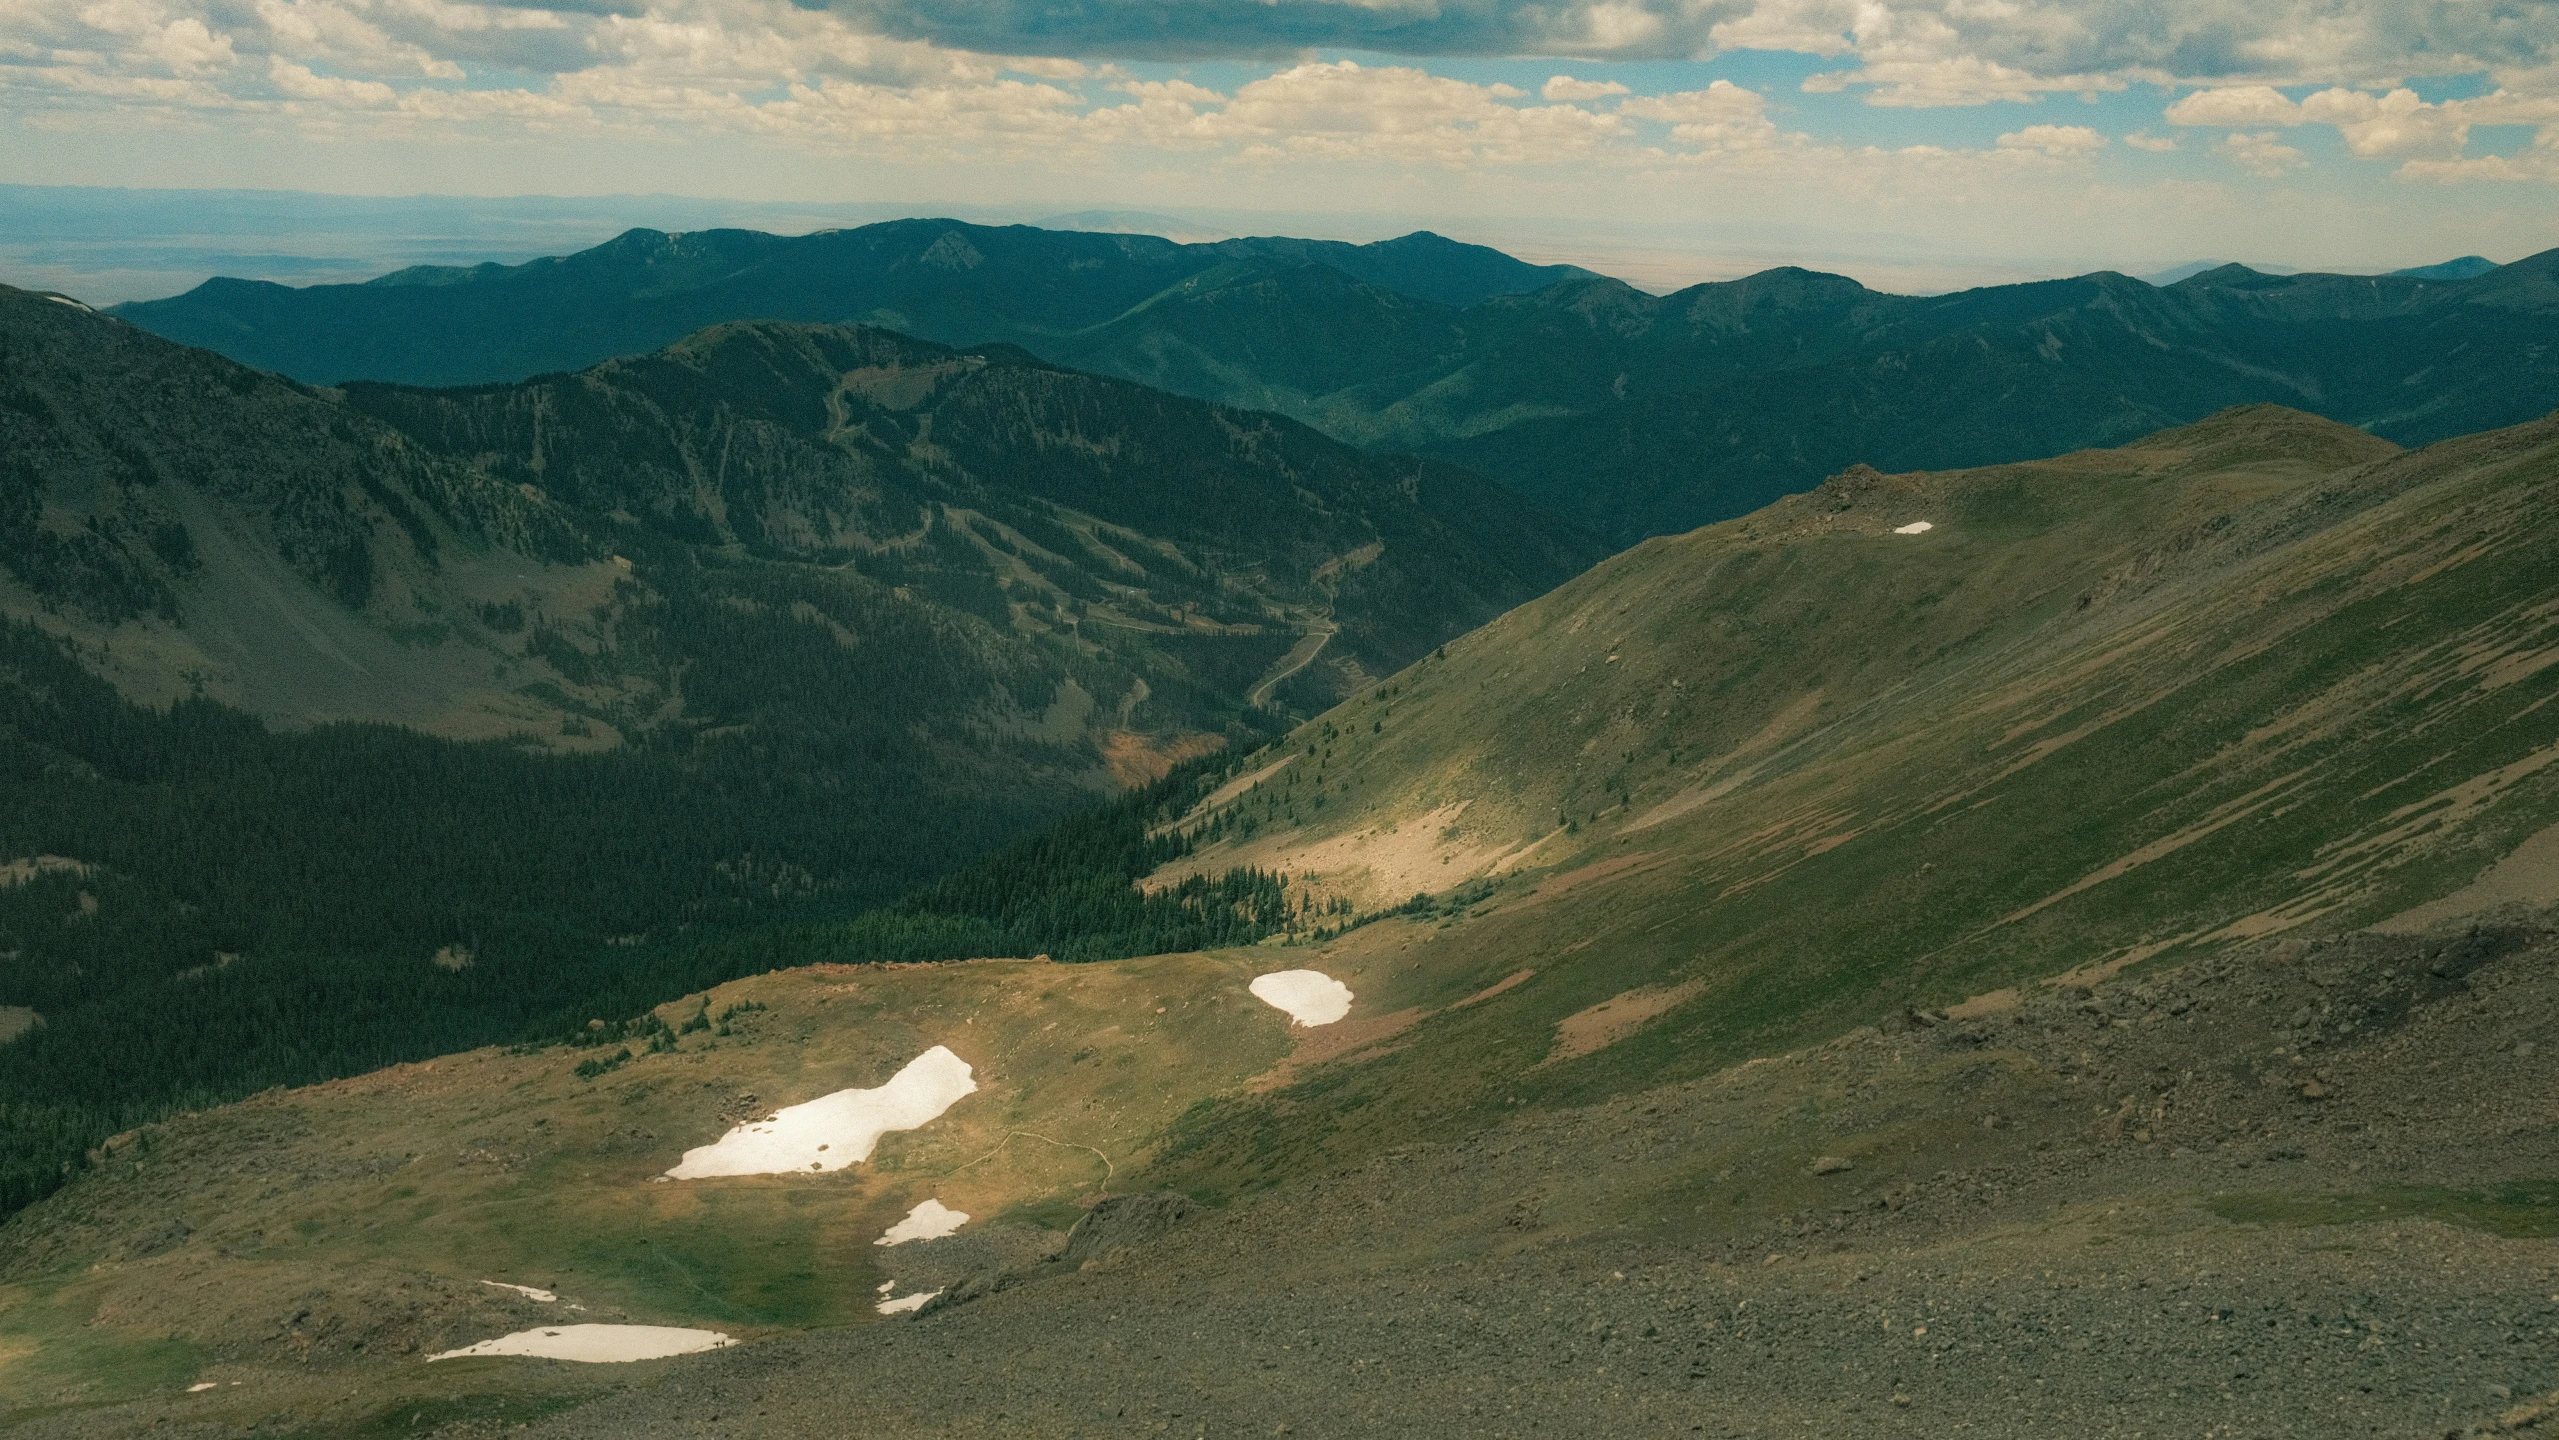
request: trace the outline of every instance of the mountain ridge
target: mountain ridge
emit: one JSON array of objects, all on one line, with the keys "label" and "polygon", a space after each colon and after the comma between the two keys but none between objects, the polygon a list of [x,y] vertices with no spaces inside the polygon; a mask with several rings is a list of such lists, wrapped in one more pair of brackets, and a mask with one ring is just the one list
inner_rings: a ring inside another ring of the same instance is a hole
[{"label": "mountain ridge", "polygon": [[2268,273],[2227,265],[2161,287],[2110,272],[1916,298],[1871,291],[1853,280],[1789,266],[1655,297],[1607,277],[1559,274],[1422,234],[1363,247],[1267,238],[1182,246],[1149,237],[902,221],[802,238],[632,235],[579,256],[497,272],[420,272],[413,283],[301,290],[214,290],[117,312],[289,370],[443,379],[455,364],[494,365],[524,344],[494,317],[530,313],[541,344],[587,360],[722,320],[769,316],[878,323],[949,343],[1012,342],[1051,361],[1221,402],[1277,410],[1362,448],[1431,454],[1484,473],[1618,545],[1745,513],[1852,463],[1942,470],[2116,444],[2244,402],[2289,403],[2414,445],[2518,422],[2559,405],[2559,361],[2537,337],[2559,302],[2551,252],[2461,279]]}]

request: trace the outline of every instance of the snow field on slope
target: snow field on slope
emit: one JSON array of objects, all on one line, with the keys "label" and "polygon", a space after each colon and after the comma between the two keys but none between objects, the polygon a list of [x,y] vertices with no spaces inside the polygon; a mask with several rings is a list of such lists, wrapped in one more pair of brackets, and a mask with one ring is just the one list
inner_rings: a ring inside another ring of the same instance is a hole
[{"label": "snow field on slope", "polygon": [[727,1335],[712,1331],[659,1326],[600,1324],[578,1324],[523,1331],[428,1357],[429,1362],[478,1356],[519,1356],[591,1363],[619,1363],[707,1351],[736,1343]]},{"label": "snow field on slope", "polygon": [[739,1125],[711,1145],[689,1150],[665,1178],[676,1180],[841,1169],[868,1159],[879,1138],[886,1133],[919,1128],[977,1089],[970,1065],[939,1044],[907,1064],[885,1084],[873,1089],[846,1089],[779,1111],[769,1119]]},{"label": "snow field on slope", "polygon": [[1248,988],[1255,997],[1289,1014],[1295,1024],[1311,1027],[1334,1023],[1346,1015],[1354,996],[1345,985],[1320,971],[1292,970],[1266,974],[1253,979]]},{"label": "snow field on slope", "polygon": [[906,1217],[888,1229],[874,1244],[880,1246],[892,1246],[913,1241],[943,1238],[954,1233],[971,1218],[967,1213],[948,1209],[937,1198],[927,1198],[911,1210]]},{"label": "snow field on slope", "polygon": [[540,1288],[505,1282],[481,1280],[480,1285],[513,1292],[540,1303],[555,1303],[558,1297],[555,1292]]}]

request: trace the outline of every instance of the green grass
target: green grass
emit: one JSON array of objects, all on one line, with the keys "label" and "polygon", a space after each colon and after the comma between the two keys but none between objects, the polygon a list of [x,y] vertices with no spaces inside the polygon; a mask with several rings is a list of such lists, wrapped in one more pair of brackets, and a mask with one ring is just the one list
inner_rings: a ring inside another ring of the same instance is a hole
[{"label": "green grass", "polygon": [[0,1431],[61,1410],[111,1404],[150,1392],[181,1389],[194,1379],[208,1357],[198,1346],[164,1335],[144,1335],[126,1327],[98,1323],[94,1298],[74,1286],[14,1286],[0,1292]]},{"label": "green grass", "polygon": [[331,1420],[285,1432],[278,1440],[389,1440],[441,1433],[444,1426],[459,1425],[497,1429],[516,1427],[551,1418],[584,1403],[586,1396],[512,1393],[481,1393],[452,1396],[402,1397],[382,1403],[361,1418],[345,1421]]},{"label": "green grass", "polygon": [[[2485,684],[2445,660],[2456,648],[2529,650],[2554,584],[2545,553],[2559,510],[2530,478],[2553,464],[2469,463],[2452,447],[2406,463],[2430,482],[2401,494],[2387,469],[2317,487],[2245,474],[2122,475],[2105,458],[1928,478],[1946,534],[1909,547],[1833,531],[1819,493],[1733,527],[1643,546],[1283,741],[1327,771],[1349,801],[1314,827],[1329,838],[1408,823],[1432,806],[1465,799],[1468,842],[1527,843],[1570,814],[1580,837],[1538,852],[1558,870],[1649,854],[1658,868],[1520,906],[1534,873],[1505,880],[1503,898],[1417,944],[1415,964],[1485,983],[1520,965],[1540,972],[1533,995],[1425,1020],[1402,1050],[1338,1075],[1312,1075],[1271,1102],[1239,1099],[1184,1119],[1161,1158],[1180,1183],[1251,1186],[1408,1140],[1468,1133],[1515,1095],[1533,1104],[1583,1104],[1819,1040],[1911,1005],[1937,1006],[2316,898],[2322,930],[2372,922],[2445,892],[2559,813],[2559,771],[2519,779],[2421,842],[2349,848],[2389,830],[2399,809],[2518,766],[2547,744],[2559,666]],[[1562,1018],[1636,987],[1702,980],[1698,996],[1595,1054],[1531,1071]],[[1715,775],[1735,776],[1737,747],[1754,757],[1747,782],[1677,820],[1621,836],[1623,821]],[[1808,715],[1776,746],[1752,740],[1793,706]],[[2442,565],[2490,523],[2506,527],[2485,551]],[[2121,574],[2149,577],[2150,594],[2109,586]]]},{"label": "green grass", "polygon": [[2212,1213],[2235,1223],[2266,1226],[2319,1227],[2389,1221],[2432,1220],[2514,1239],[2559,1237],[2559,1181],[2513,1181],[2482,1190],[2420,1185],[2396,1185],[2322,1195],[2253,1192],[2216,1196],[2208,1203]]}]

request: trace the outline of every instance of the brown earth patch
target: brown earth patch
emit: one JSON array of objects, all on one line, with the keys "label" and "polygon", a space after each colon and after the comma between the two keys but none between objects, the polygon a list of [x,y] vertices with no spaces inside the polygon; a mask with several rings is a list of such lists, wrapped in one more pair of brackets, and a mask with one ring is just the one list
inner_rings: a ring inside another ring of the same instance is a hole
[{"label": "brown earth patch", "polygon": [[0,890],[28,883],[42,876],[56,874],[71,874],[85,879],[94,872],[95,867],[85,862],[54,855],[42,855],[0,863]]},{"label": "brown earth patch", "polygon": [[1667,858],[1654,852],[1638,852],[1613,858],[1547,878],[1519,903],[1523,906],[1547,901],[1582,886],[1618,879],[1657,868],[1667,863]]},{"label": "brown earth patch", "polygon": [[1625,992],[1564,1018],[1557,1026],[1557,1042],[1539,1066],[1557,1064],[1596,1052],[1626,1037],[1644,1024],[1704,992],[1705,982],[1701,979],[1669,986],[1647,987]]},{"label": "brown earth patch", "polygon": [[1149,890],[1176,883],[1186,877],[1245,865],[1288,874],[1320,897],[1342,896],[1367,909],[1401,903],[1417,893],[1436,893],[1485,871],[1506,852],[1506,842],[1489,838],[1482,843],[1442,838],[1472,802],[1460,801],[1414,816],[1352,832],[1310,840],[1302,829],[1266,835],[1245,843],[1216,846],[1161,868],[1142,882]]},{"label": "brown earth patch", "polygon": [[2017,1009],[2021,1002],[2020,992],[2013,986],[1974,996],[1947,1008],[1943,1013],[1950,1019],[1965,1020]]},{"label": "brown earth patch", "polygon": [[1323,1026],[1308,1028],[1292,1026],[1291,1033],[1296,1037],[1293,1049],[1277,1066],[1247,1083],[1247,1093],[1264,1093],[1287,1086],[1307,1067],[1354,1054],[1402,1033],[1433,1012],[1416,1006],[1390,1013],[1361,1019],[1347,1019]]},{"label": "brown earth patch", "polygon": [[2529,836],[2503,859],[2490,866],[2469,884],[2449,894],[2416,907],[2373,928],[2390,933],[2418,934],[2430,927],[2500,905],[2540,906],[2559,902],[2559,826],[2552,826]]},{"label": "brown earth patch", "polygon": [[2112,978],[2122,970],[2196,938],[2199,932],[2190,932],[2169,939],[2135,945],[2118,954],[2079,966],[2042,982],[2048,986],[2063,987],[2073,986],[2092,987]]},{"label": "brown earth patch", "polygon": [[1467,1007],[1493,998],[1532,978],[1537,972],[1532,968],[1524,968],[1510,974],[1494,984],[1452,1004],[1451,1009]]},{"label": "brown earth patch", "polygon": [[1125,789],[1133,789],[1162,778],[1177,763],[1222,750],[1227,742],[1222,736],[1201,732],[1177,734],[1167,737],[1149,736],[1130,731],[1110,731],[1101,749],[1102,762],[1116,784]]}]

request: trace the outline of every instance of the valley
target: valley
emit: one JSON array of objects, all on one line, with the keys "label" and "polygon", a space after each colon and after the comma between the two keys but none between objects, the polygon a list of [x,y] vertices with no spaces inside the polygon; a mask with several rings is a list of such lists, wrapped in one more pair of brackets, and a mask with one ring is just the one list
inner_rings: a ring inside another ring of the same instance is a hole
[{"label": "valley", "polygon": [[[1600,548],[1469,473],[1429,461],[1359,454],[1279,417],[1226,410],[1000,352],[962,353],[871,328],[721,325],[659,353],[513,387],[317,390],[169,343],[55,297],[2,291],[0,761],[10,779],[0,855],[69,861],[0,888],[0,1004],[42,1014],[0,1051],[0,1206],[42,1195],[98,1140],[169,1110],[569,1027],[621,988],[709,983],[742,972],[702,948],[736,932],[866,912],[1096,801],[1273,730],[1580,570]],[[898,942],[947,959],[949,935]]]},{"label": "valley", "polygon": [[[0,1377],[15,1434],[841,1434],[851,1394],[884,1433],[2093,1434],[2529,1433],[2559,1385],[2559,1072],[2550,1028],[2559,580],[2549,567],[2559,423],[2544,420],[2413,448],[2303,412],[2253,404],[2105,449],[1958,471],[1887,473],[1861,465],[1735,520],[1640,544],[1456,637],[1411,648],[1348,697],[863,916],[740,931],[583,1026],[161,1118],[102,1143],[61,1189],[0,1224]],[[672,1175],[692,1153],[894,1078],[938,1048],[967,1070],[850,1166],[812,1149],[783,1173]],[[704,1329],[737,1344],[620,1366],[439,1354],[570,1321]],[[348,393],[438,458],[509,455],[506,402]],[[927,1203],[970,1217],[945,1237],[879,1244]],[[1148,925],[1202,924],[1224,907],[1254,928],[1177,947]],[[961,963],[893,963],[910,936],[963,938]],[[678,489],[614,461],[632,515]],[[589,483],[575,448],[542,452],[553,494]]]}]

